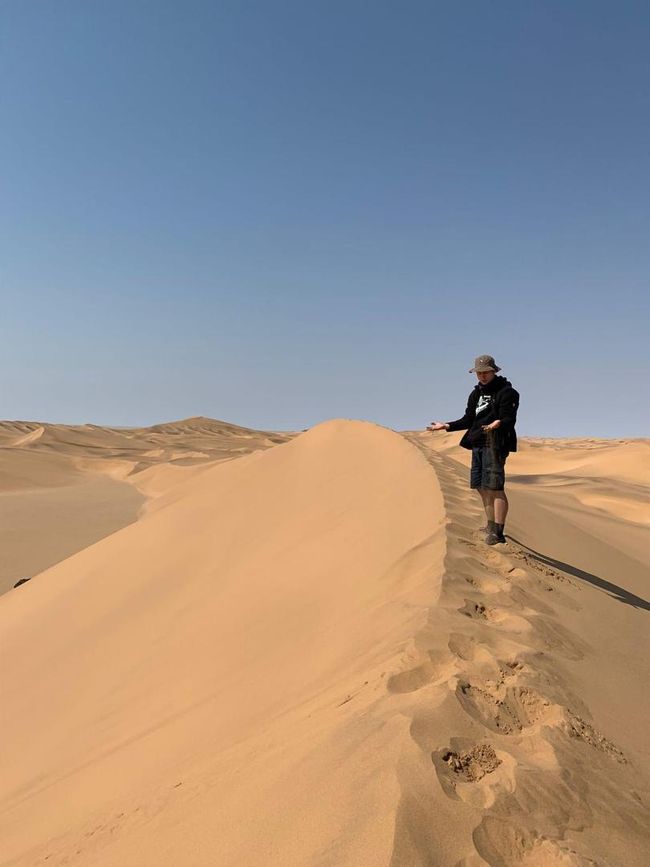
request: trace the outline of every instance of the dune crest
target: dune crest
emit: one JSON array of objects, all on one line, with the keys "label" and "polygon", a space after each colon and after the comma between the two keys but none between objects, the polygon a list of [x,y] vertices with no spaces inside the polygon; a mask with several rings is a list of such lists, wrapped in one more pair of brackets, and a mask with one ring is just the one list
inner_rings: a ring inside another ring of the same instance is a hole
[{"label": "dune crest", "polygon": [[[483,519],[453,442],[420,431],[402,435],[369,423],[334,419],[286,441],[230,459],[188,464],[152,463],[134,473],[152,498],[138,521],[72,556],[0,600],[5,714],[0,738],[6,757],[0,792],[0,819],[6,867],[82,865],[86,867],[209,867],[335,865],[547,867],[610,864],[645,867],[650,849],[650,766],[646,730],[650,705],[639,684],[648,681],[647,529],[587,506],[594,463],[581,469],[573,443],[559,475],[555,441],[544,475],[542,450],[522,455],[520,479],[512,484],[508,544],[488,549],[478,529]],[[631,495],[624,454],[610,463],[620,475],[603,482]],[[188,449],[196,430],[205,436],[206,419],[190,419]]]},{"label": "dune crest", "polygon": [[[79,849],[88,864],[137,863],[183,863],[188,834],[207,835],[190,860],[192,864],[254,863],[267,853],[267,863],[301,863],[342,835],[341,856],[379,863],[391,852],[394,814],[399,792],[394,769],[408,720],[392,712],[384,683],[437,596],[444,545],[444,514],[435,475],[420,453],[397,434],[364,422],[335,421],[322,424],[283,446],[209,468],[164,495],[157,509],[124,530],[80,553],[1,600],[0,616],[12,664],[5,673],[5,695],[12,712],[2,735],[9,759],[3,782],[4,837],[9,858],[24,865],[49,857],[48,864],[61,864]],[[305,810],[311,818],[298,837],[286,814]],[[351,815],[357,831],[347,840]],[[179,838],[177,821],[186,829]]]},{"label": "dune crest", "polygon": [[[608,681],[623,674],[610,664],[613,647],[637,662],[639,632],[626,645],[619,631],[623,622],[634,629],[635,613],[650,611],[648,601],[615,585],[580,570],[564,571],[561,564],[518,541],[488,549],[476,528],[482,518],[476,496],[468,490],[466,468],[433,447],[427,433],[408,436],[434,466],[442,489],[448,521],[445,568],[440,599],[425,629],[416,639],[421,654],[414,667],[391,678],[394,688],[414,693],[412,735],[419,751],[403,769],[403,797],[397,824],[393,865],[426,864],[431,852],[440,851],[439,863],[457,866],[479,864],[546,867],[600,864],[644,865],[650,848],[650,770],[642,725],[647,712],[627,683],[621,685],[614,700],[619,714],[612,713],[610,693],[592,702],[584,681],[601,688],[603,673]],[[431,759],[441,788],[454,807],[445,809],[429,790],[425,775],[426,757]],[[533,506],[531,524],[539,526],[547,518]],[[625,578],[635,588],[637,575],[631,570]],[[557,527],[546,522],[543,533],[551,536]],[[521,539],[527,532],[517,523],[514,530]],[[572,538],[573,528],[563,528],[564,536]],[[595,617],[579,613],[589,607]]]}]

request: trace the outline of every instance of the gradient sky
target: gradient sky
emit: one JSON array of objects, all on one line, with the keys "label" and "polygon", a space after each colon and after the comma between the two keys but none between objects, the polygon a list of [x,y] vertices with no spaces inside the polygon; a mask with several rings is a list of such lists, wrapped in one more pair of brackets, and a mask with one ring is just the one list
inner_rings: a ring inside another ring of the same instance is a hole
[{"label": "gradient sky", "polygon": [[363,418],[401,429],[461,416],[473,379],[467,372],[476,354],[492,353],[522,395],[519,431],[532,436],[648,436],[650,217],[650,6],[644,2],[509,0],[471,2],[323,0],[5,0],[0,5],[0,324],[0,417],[61,422],[138,425],[201,414],[255,427],[297,429],[331,417]]}]

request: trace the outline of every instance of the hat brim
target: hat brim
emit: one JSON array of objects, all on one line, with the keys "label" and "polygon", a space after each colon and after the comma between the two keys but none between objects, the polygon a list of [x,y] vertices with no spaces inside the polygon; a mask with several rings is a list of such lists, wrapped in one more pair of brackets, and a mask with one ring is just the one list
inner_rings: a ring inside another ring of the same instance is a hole
[{"label": "hat brim", "polygon": [[502,369],[499,367],[493,367],[489,366],[487,367],[473,368],[469,370],[469,373],[490,372],[498,372]]}]

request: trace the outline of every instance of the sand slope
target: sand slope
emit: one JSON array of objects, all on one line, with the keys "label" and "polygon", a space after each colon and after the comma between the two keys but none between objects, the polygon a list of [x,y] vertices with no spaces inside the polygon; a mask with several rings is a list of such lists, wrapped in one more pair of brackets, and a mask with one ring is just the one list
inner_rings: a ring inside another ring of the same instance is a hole
[{"label": "sand slope", "polygon": [[0,422],[0,593],[10,589],[21,577],[31,577],[87,546],[136,520],[149,497],[155,496],[184,477],[190,467],[233,458],[286,441],[291,435],[251,430],[212,419],[193,418],[147,428],[133,429],[105,428],[92,425],[71,426],[22,422]]},{"label": "sand slope", "polygon": [[[643,865],[650,858],[650,752],[646,732],[650,703],[642,685],[649,683],[648,595],[649,547],[641,560],[625,553],[618,524],[584,510],[570,520],[562,511],[561,497],[551,505],[531,487],[510,486],[513,515],[508,528],[516,540],[492,550],[483,544],[475,526],[484,520],[476,495],[467,489],[467,469],[426,433],[409,437],[430,458],[440,480],[448,519],[446,568],[442,594],[431,619],[448,639],[444,651],[431,633],[419,638],[427,671],[432,652],[441,665],[452,664],[453,675],[445,683],[454,690],[433,712],[423,699],[432,686],[417,679],[412,732],[424,754],[431,754],[441,786],[450,797],[478,809],[471,838],[475,849],[457,864],[526,865]],[[422,831],[438,825],[425,774],[426,761],[419,755],[406,775],[409,784],[396,840],[395,864],[458,863],[445,857],[426,861],[435,844]]]},{"label": "sand slope", "polygon": [[6,864],[75,863],[115,865],[305,863],[316,853],[330,851],[329,863],[383,863],[391,852],[394,814],[399,792],[394,768],[408,723],[388,702],[385,682],[438,592],[444,543],[442,502],[435,476],[420,453],[396,434],[365,423],[333,422],[318,427],[286,445],[211,468],[171,492],[139,522],[84,551],[1,600],[0,615],[5,647],[4,695],[10,710],[1,735],[6,754],[2,804]]},{"label": "sand slope", "polygon": [[596,458],[564,454],[558,441],[512,457],[511,472],[531,477],[512,484],[511,541],[495,550],[481,542],[478,497],[467,490],[465,457],[449,439],[424,433],[398,434],[364,422],[332,421],[278,446],[230,461],[175,468],[164,462],[141,473],[156,496],[138,520],[0,598],[3,698],[0,833],[4,843],[0,864],[144,867],[272,865],[389,865],[393,867],[535,867],[599,865],[641,867],[650,861],[650,752],[647,745],[649,630],[647,527],[592,508],[544,476],[544,448],[549,475],[632,485],[626,454],[609,451],[602,476]]}]

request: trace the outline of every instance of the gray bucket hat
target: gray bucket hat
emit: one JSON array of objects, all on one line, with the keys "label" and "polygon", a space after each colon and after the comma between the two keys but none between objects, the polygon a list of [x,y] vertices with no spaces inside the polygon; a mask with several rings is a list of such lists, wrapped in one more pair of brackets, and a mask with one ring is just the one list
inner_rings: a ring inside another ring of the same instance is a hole
[{"label": "gray bucket hat", "polygon": [[475,358],[474,367],[468,371],[471,373],[486,372],[490,371],[497,372],[502,369],[496,365],[494,357],[487,355],[481,355]]}]

